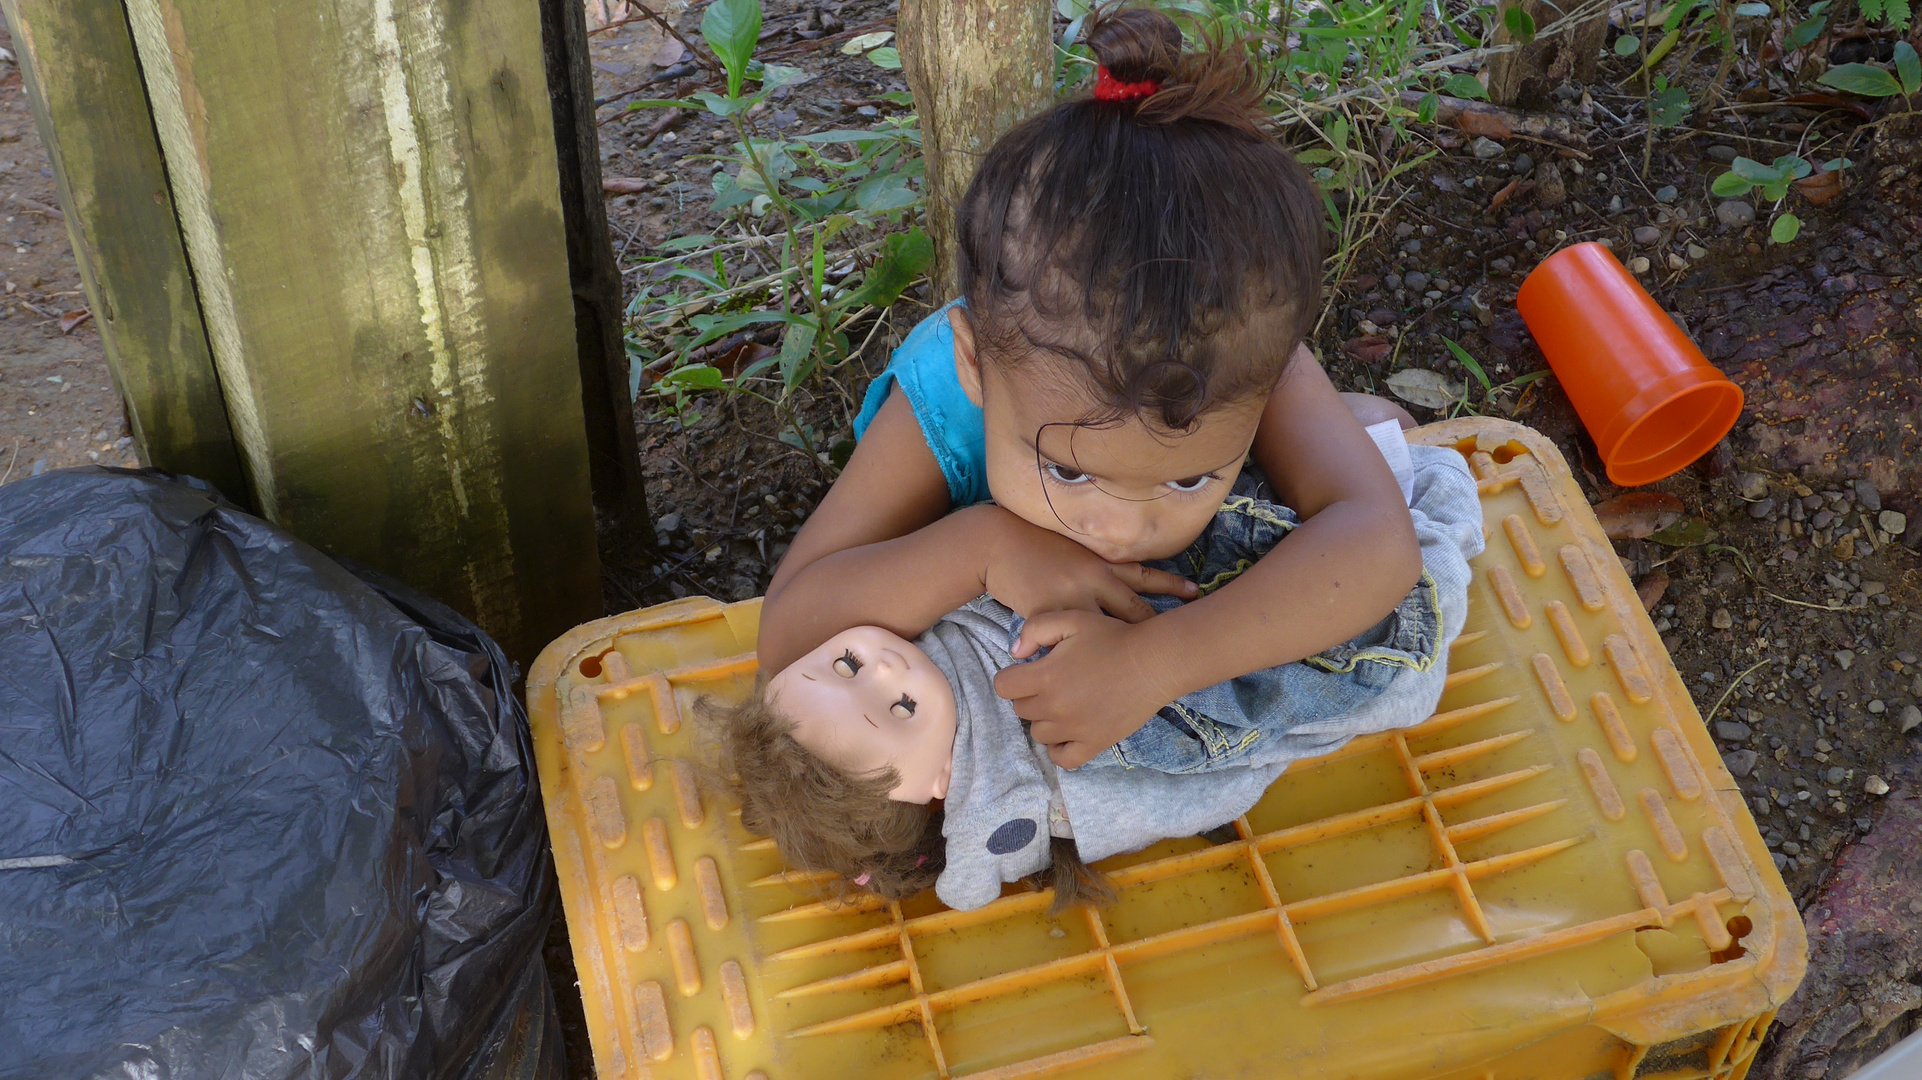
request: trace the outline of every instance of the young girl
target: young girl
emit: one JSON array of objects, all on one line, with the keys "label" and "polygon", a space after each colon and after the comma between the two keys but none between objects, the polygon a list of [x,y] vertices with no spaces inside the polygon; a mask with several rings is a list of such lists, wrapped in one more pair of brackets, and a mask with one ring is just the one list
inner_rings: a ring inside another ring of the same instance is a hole
[{"label": "young girl", "polygon": [[[1470,559],[1481,549],[1481,512],[1475,484],[1456,451],[1399,444],[1424,565],[1423,581],[1378,628],[1344,647],[1183,696],[1096,759],[1073,771],[1056,768],[991,684],[995,674],[1019,662],[1010,654],[1021,619],[985,595],[945,617],[913,643],[873,625],[846,630],[773,675],[759,693],[738,707],[703,706],[701,717],[721,750],[721,772],[742,805],[744,824],[772,836],[793,868],[828,872],[884,895],[900,898],[932,883],[942,901],[957,909],[975,908],[1000,896],[1002,885],[1053,868],[1054,908],[1110,897],[1103,879],[1082,861],[1140,849],[1160,839],[1203,832],[1244,814],[1291,761],[1332,751],[1357,735],[1409,726],[1430,714],[1446,679],[1445,651],[1464,620]],[[1178,558],[1155,564],[1212,592],[1252,566],[1297,526],[1292,512],[1269,501],[1259,478],[1245,472],[1205,533]],[[1181,602],[1157,596],[1154,606],[1165,611]]]},{"label": "young girl", "polygon": [[[872,623],[909,638],[984,591],[1027,619],[1015,656],[1049,655],[1002,672],[995,683],[1060,766],[1074,768],[1107,749],[1185,693],[1324,651],[1378,624],[1414,587],[1422,567],[1408,510],[1395,479],[1352,410],[1299,343],[1317,311],[1323,230],[1316,194],[1298,164],[1255,127],[1263,87],[1238,49],[1183,55],[1175,24],[1153,11],[1126,10],[1091,21],[1087,41],[1103,68],[1094,97],[1063,103],[1015,128],[985,156],[959,212],[960,270],[968,295],[917,326],[869,394],[854,456],[792,545],[768,589],[759,637],[763,669],[776,672],[839,631]],[[1206,526],[1250,454],[1303,525],[1228,587],[1156,618],[1136,592],[1197,596],[1193,585],[1140,564],[1182,551]],[[1370,422],[1391,417],[1393,408],[1370,398]]]}]

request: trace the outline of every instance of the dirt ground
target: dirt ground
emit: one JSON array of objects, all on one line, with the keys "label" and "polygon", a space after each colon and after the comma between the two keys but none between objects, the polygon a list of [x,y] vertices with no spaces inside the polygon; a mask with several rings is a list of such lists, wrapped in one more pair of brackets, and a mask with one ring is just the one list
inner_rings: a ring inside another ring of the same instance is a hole
[{"label": "dirt ground", "polygon": [[[1748,394],[1736,431],[1705,461],[1657,485],[1715,537],[1681,550],[1638,539],[1617,544],[1812,928],[1812,989],[1790,1005],[1756,1075],[1835,1078],[1915,1028],[1922,999],[1914,962],[1874,959],[1892,928],[1836,923],[1836,912],[1922,911],[1922,880],[1908,883],[1913,906],[1888,909],[1851,899],[1860,875],[1833,867],[1875,849],[1884,811],[1922,781],[1922,558],[1922,379],[1917,376],[1922,307],[1922,126],[1912,117],[1873,128],[1856,112],[1735,99],[1648,140],[1618,118],[1641,101],[1609,63],[1596,85],[1559,92],[1548,106],[1585,139],[1566,148],[1518,138],[1490,147],[1449,129],[1425,128],[1399,154],[1438,153],[1403,178],[1398,198],[1341,281],[1312,344],[1343,389],[1380,390],[1391,371],[1415,365],[1467,380],[1440,338],[1459,342],[1499,384],[1544,366],[1512,303],[1519,282],[1545,254],[1575,240],[1607,240],[1622,259],[1647,258],[1643,282]],[[6,280],[0,344],[0,479],[93,460],[131,463],[131,450],[92,324],[62,332],[60,315],[84,306],[46,163],[12,64],[0,61],[0,273]],[[699,592],[730,600],[756,596],[829,478],[807,456],[780,443],[764,410],[716,405],[688,429],[643,398],[638,425],[659,543],[650,557],[607,563],[610,612]],[[593,35],[604,174],[641,182],[607,204],[630,295],[643,275],[639,258],[665,239],[709,229],[710,160],[733,136],[703,113],[661,129],[659,112],[622,112],[626,96],[672,97],[696,88],[699,74],[650,22],[632,22]],[[812,77],[779,93],[764,119],[786,133],[865,125],[900,107],[879,96],[906,88],[899,74],[838,50],[849,35],[889,23],[892,5],[874,0],[770,0],[761,46]],[[1766,224],[1710,195],[1709,182],[1735,154],[1765,160],[1798,146],[1823,146],[1855,160],[1844,195],[1825,206],[1793,205],[1807,225],[1795,244],[1770,245]],[[1552,378],[1485,407],[1550,434],[1597,504],[1620,494]],[[844,436],[860,389],[927,307],[910,292],[868,350],[806,406],[824,435]],[[574,1075],[591,1076],[575,999],[568,1020]],[[563,990],[572,964],[559,927],[548,952]],[[1834,1005],[1853,998],[1884,1003],[1839,1015]],[[674,15],[692,40],[698,16]]]}]

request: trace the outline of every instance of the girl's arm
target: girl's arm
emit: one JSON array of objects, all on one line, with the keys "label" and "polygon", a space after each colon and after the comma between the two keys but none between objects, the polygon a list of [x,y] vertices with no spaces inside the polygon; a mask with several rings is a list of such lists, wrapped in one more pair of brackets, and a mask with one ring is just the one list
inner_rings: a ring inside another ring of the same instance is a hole
[{"label": "girl's arm", "polygon": [[951,514],[947,484],[904,395],[896,391],[884,402],[843,471],[793,541],[769,585],[760,622],[759,658],[763,670],[775,673],[831,636],[856,625],[877,625],[911,640],[943,616],[985,592],[1025,616],[1064,607],[1107,612],[1135,622],[1154,614],[1136,590],[1183,595],[1189,584],[1175,576],[1133,565],[1112,567],[1074,542],[1032,525],[993,505],[970,507]]},{"label": "girl's arm", "polygon": [[1384,619],[1419,580],[1422,559],[1407,505],[1389,467],[1311,355],[1301,351],[1272,395],[1257,431],[1253,452],[1283,503],[1296,509],[1304,522],[1253,567],[1212,595],[1132,627],[1066,613],[1038,616],[1024,627],[1017,656],[1051,646],[1048,657],[1001,671],[995,685],[1064,767],[1081,764],[1136,730],[1161,707],[1182,695],[1256,670],[1302,659],[1354,637]]}]

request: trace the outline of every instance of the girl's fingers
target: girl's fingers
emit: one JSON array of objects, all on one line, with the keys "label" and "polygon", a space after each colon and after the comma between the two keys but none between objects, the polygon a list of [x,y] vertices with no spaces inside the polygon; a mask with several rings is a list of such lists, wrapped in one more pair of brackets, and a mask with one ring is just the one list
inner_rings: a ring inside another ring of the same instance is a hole
[{"label": "girl's fingers", "polygon": [[[1163,570],[1148,568],[1136,564],[1132,566],[1134,580],[1129,582],[1136,593],[1192,598],[1198,594],[1199,588],[1195,583]],[[1124,568],[1116,567],[1117,572]]]}]

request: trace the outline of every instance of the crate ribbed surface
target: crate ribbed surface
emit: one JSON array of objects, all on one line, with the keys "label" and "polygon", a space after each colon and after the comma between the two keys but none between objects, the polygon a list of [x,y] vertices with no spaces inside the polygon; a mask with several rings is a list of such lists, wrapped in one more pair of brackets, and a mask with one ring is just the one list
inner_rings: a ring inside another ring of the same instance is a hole
[{"label": "crate ribbed surface", "polygon": [[1798,984],[1806,962],[1804,929],[1746,807],[1600,527],[1552,443],[1524,426],[1474,417],[1418,429],[1415,440],[1460,449],[1479,481],[1489,546],[1475,562],[1468,620],[1451,653],[1447,692],[1429,720],[1290,767],[1224,843],[1180,839],[1102,864],[1121,891],[1115,906],[1047,918],[1048,896],[1017,886],[980,911],[952,912],[929,893],[897,904],[861,894],[846,902],[796,873],[703,781],[693,703],[751,691],[759,604],[692,598],[580,626],[544,651],[527,683],[537,754],[597,1072],[604,1078],[722,1080],[1099,1077],[1105,1080],[1271,1077],[1364,1080],[1741,1080],[1775,1011]]}]

